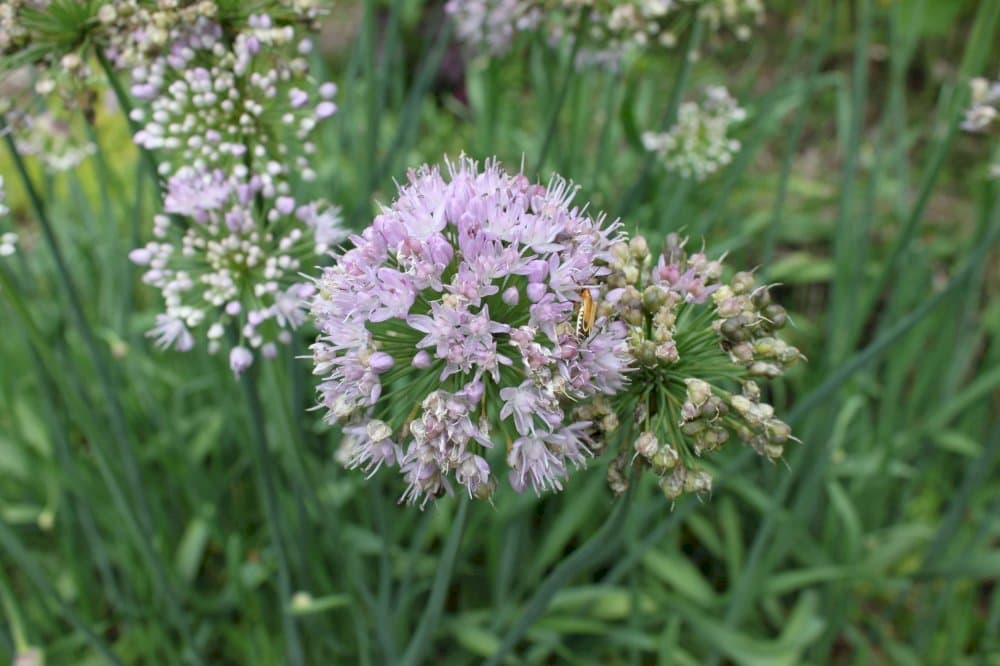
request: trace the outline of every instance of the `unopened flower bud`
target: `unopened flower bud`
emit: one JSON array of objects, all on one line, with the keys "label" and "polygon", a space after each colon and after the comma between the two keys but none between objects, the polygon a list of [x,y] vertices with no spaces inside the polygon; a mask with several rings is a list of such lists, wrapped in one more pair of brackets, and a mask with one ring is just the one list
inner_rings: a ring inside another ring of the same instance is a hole
[{"label": "unopened flower bud", "polygon": [[676,363],[679,359],[679,355],[676,344],[672,341],[667,341],[656,345],[655,352],[656,358],[665,363]]},{"label": "unopened flower bud", "polygon": [[737,294],[749,293],[752,290],[755,283],[755,279],[752,273],[746,271],[742,271],[734,275],[731,284],[733,291]]},{"label": "unopened flower bud", "polygon": [[762,309],[771,304],[771,298],[769,290],[765,287],[754,290],[751,296],[752,303],[759,309]]},{"label": "unopened flower bud", "polygon": [[772,419],[766,423],[766,430],[770,438],[771,443],[776,444],[782,444],[786,442],[791,435],[791,427],[787,424],[777,419]]},{"label": "unopened flower bud", "polygon": [[754,358],[754,351],[753,346],[749,343],[744,342],[733,346],[730,350],[730,355],[733,361],[738,364],[743,365],[751,363]]},{"label": "unopened flower bud", "polygon": [[687,492],[710,492],[712,488],[712,478],[705,470],[689,470],[685,476],[684,481],[684,490]]},{"label": "unopened flower bud", "polygon": [[698,407],[708,401],[712,394],[711,385],[703,380],[695,378],[688,378],[684,380],[687,387],[687,394],[690,400]]},{"label": "unopened flower bud", "polygon": [[614,259],[618,261],[619,265],[622,266],[627,263],[630,255],[629,245],[624,242],[617,242],[610,247],[610,252]]},{"label": "unopened flower bud", "polygon": [[759,361],[754,363],[748,368],[751,375],[771,378],[780,377],[783,371],[781,367],[773,363],[767,362]]},{"label": "unopened flower bud", "polygon": [[642,303],[644,310],[648,313],[655,313],[663,306],[666,301],[666,291],[660,285],[650,285],[643,291],[642,298]]},{"label": "unopened flower bud", "polygon": [[113,4],[104,4],[98,12],[98,18],[101,23],[110,24],[114,22],[117,18],[117,13]]},{"label": "unopened flower bud", "polygon": [[628,479],[625,470],[627,463],[627,458],[624,451],[609,464],[607,472],[607,479],[610,489],[614,495],[619,496],[625,493],[628,487]]},{"label": "unopened flower bud", "polygon": [[763,314],[766,319],[770,322],[771,328],[776,330],[784,328],[787,322],[787,313],[784,307],[777,304],[770,304],[764,309]]},{"label": "unopened flower bud", "polygon": [[372,442],[382,442],[391,438],[392,434],[391,428],[383,421],[376,419],[371,419],[366,426],[366,433]]},{"label": "unopened flower bud", "polygon": [[686,471],[684,467],[679,466],[674,469],[672,473],[662,478],[659,484],[665,496],[670,500],[674,500],[683,494],[685,486]]},{"label": "unopened flower bud", "polygon": [[637,235],[632,237],[629,243],[629,248],[631,256],[641,262],[643,260],[649,255],[648,243],[644,237],[640,235]]},{"label": "unopened flower bud", "polygon": [[656,453],[650,461],[654,468],[661,472],[664,472],[674,468],[678,462],[679,457],[676,451],[669,445],[664,445],[658,449]]},{"label": "unopened flower bud", "polygon": [[643,431],[638,437],[634,445],[636,452],[647,459],[652,460],[659,448],[659,444],[655,435],[648,431]]},{"label": "unopened flower bud", "polygon": [[493,497],[497,486],[497,481],[495,476],[491,474],[485,482],[478,485],[473,493],[473,498],[481,500],[488,500]]}]

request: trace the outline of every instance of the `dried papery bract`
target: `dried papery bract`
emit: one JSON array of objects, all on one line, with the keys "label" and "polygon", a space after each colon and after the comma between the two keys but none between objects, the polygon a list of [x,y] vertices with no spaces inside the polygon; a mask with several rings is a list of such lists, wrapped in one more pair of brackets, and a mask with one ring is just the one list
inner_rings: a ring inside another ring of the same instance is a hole
[{"label": "dried papery bract", "polygon": [[318,280],[311,310],[322,333],[313,347],[315,373],[324,378],[318,392],[329,421],[345,426],[341,460],[372,473],[383,466],[399,466],[405,480],[404,500],[421,504],[450,491],[455,481],[475,498],[490,498],[498,480],[497,465],[507,464],[509,483],[518,491],[529,488],[537,493],[562,489],[572,467],[582,466],[590,454],[592,422],[570,416],[572,406],[622,389],[628,361],[623,323],[599,317],[589,335],[577,336],[576,321],[581,289],[595,289],[608,273],[609,249],[619,235],[618,228],[572,203],[577,188],[557,177],[546,186],[531,183],[523,174],[506,172],[496,160],[480,165],[462,157],[444,171],[426,166],[411,172],[395,199]]}]

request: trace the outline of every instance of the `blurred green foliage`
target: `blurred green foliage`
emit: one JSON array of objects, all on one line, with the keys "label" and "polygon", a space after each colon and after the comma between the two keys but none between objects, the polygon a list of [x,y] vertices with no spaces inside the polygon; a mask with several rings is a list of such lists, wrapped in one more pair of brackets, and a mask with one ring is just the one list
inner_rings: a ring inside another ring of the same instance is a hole
[{"label": "blurred green foliage", "polygon": [[[971,76],[998,74],[1000,3],[936,0],[770,2],[767,22],[748,43],[713,44],[685,77],[681,54],[652,56],[621,72],[575,71],[566,52],[527,38],[503,61],[464,59],[431,6],[414,0],[339,5],[315,66],[340,85],[340,112],[323,138],[318,181],[307,188],[340,204],[353,227],[362,229],[408,168],[461,152],[574,178],[584,200],[654,237],[680,229],[737,268],[758,266],[793,315],[792,341],[811,359],[775,388],[771,399],[804,441],[776,466],[729,446],[712,496],[669,505],[647,478],[615,504],[606,488],[601,458],[560,494],[539,499],[500,491],[495,506],[448,498],[424,512],[396,505],[396,479],[344,471],[332,459],[339,433],[318,424],[305,350],[311,331],[258,374],[259,397],[242,393],[222,360],[197,349],[185,355],[158,352],[144,336],[159,305],[125,258],[148,234],[156,194],[116,109],[102,109],[92,130],[99,152],[75,172],[53,177],[28,164],[70,274],[62,277],[8,152],[0,160],[23,249],[0,265],[0,649],[5,660],[35,645],[50,663],[394,663],[766,664],[829,663],[976,664],[1000,661],[1000,420],[1000,281],[996,264],[1000,187],[988,178],[989,141],[957,132]],[[637,135],[658,125],[671,100],[713,83],[725,83],[750,111],[736,162],[704,183],[692,184],[665,174],[643,154]],[[79,294],[82,319],[76,318],[67,277]]]}]

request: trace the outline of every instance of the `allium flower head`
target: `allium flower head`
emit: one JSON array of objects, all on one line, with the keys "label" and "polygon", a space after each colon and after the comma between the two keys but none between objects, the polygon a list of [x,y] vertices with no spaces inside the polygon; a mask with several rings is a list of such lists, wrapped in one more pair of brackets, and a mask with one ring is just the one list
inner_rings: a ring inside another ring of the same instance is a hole
[{"label": "allium flower head", "polygon": [[532,29],[542,20],[542,10],[541,3],[530,0],[449,0],[445,6],[445,10],[452,18],[455,23],[457,36],[460,41],[490,55],[499,55],[505,53],[518,33]]},{"label": "allium flower head", "polygon": [[578,48],[578,64],[614,67],[631,56],[655,49],[672,48],[679,42],[681,31],[688,29],[696,19],[704,22],[712,33],[735,35],[738,40],[748,40],[753,25],[763,22],[764,8],[762,0],[589,0],[585,3],[578,0],[450,0],[445,8],[455,21],[459,40],[488,55],[499,55],[507,51],[517,33],[539,29],[556,44],[577,31],[579,26],[584,25],[582,48]]},{"label": "allium flower head", "polygon": [[[582,290],[595,289],[606,274],[618,228],[571,204],[577,189],[557,177],[547,187],[531,183],[522,173],[508,173],[494,160],[482,167],[463,157],[443,172],[426,166],[412,172],[394,200],[319,279],[311,310],[322,333],[312,348],[316,373],[324,378],[318,393],[329,420],[345,425],[344,451],[340,455],[349,465],[373,472],[381,466],[399,466],[406,482],[405,500],[423,502],[451,491],[452,479],[477,498],[492,496],[500,460],[507,461],[509,482],[517,490],[559,490],[571,466],[581,466],[589,452],[589,424],[569,418],[568,403],[618,391],[623,386],[627,362],[624,325],[605,316],[585,336],[577,333],[576,322]],[[497,444],[506,452],[490,453]]]},{"label": "allium flower head", "polygon": [[[241,177],[227,176],[224,172],[182,168],[169,180],[165,196],[165,212],[184,217],[188,226],[173,225],[167,215],[156,216],[153,233],[155,240],[129,254],[131,261],[144,267],[143,281],[161,290],[166,308],[150,334],[160,346],[186,351],[195,345],[193,331],[204,329],[210,351],[218,349],[228,326],[234,326],[246,347],[266,351],[268,343],[289,341],[289,332],[304,322],[306,302],[315,289],[299,275],[330,250],[330,243],[342,237],[337,210],[314,202],[300,204],[290,197],[268,195],[260,178],[241,172]],[[249,351],[245,350],[232,365],[236,375],[246,367]]]},{"label": "allium flower head", "polygon": [[[133,110],[132,120],[145,124],[133,139],[156,155],[165,184],[162,214],[154,220],[153,241],[129,254],[132,261],[145,267],[144,281],[162,291],[165,307],[149,334],[159,346],[185,351],[197,344],[196,332],[202,331],[212,353],[228,343],[234,328],[238,339],[229,350],[230,369],[238,376],[252,364],[255,350],[266,358],[276,355],[276,344],[291,341],[290,331],[305,322],[305,305],[315,288],[299,274],[320,261],[343,236],[338,210],[322,201],[299,201],[293,194],[293,175],[307,181],[315,177],[308,156],[316,151],[309,139],[318,122],[336,113],[334,83],[318,84],[309,77],[305,57],[312,45],[299,29],[315,19],[318,9],[312,0],[293,0],[255,4],[253,13],[238,19],[219,15],[227,7],[215,2],[180,3],[163,2],[153,7],[122,0],[99,17],[113,34],[113,56],[119,66],[131,68],[133,94],[149,106]],[[299,154],[293,154],[289,146],[299,146]]]},{"label": "allium flower head", "polygon": [[[307,158],[316,151],[309,139],[318,123],[336,113],[336,86],[330,83],[320,86],[309,78],[305,54],[311,50],[311,41],[290,25],[277,25],[269,14],[254,14],[233,34],[228,34],[212,16],[199,15],[189,23],[173,22],[164,36],[168,46],[163,53],[132,67],[133,95],[150,102],[148,109],[135,108],[132,119],[145,125],[135,136],[136,144],[161,153],[160,172],[167,176],[182,166],[204,169],[222,168],[230,172],[235,165],[249,165],[267,190],[282,191],[291,172],[308,181],[316,177]],[[289,141],[301,146],[301,155],[288,154]]]},{"label": "allium flower head", "polygon": [[979,77],[970,81],[971,95],[971,106],[966,110],[965,117],[961,126],[963,130],[971,132],[982,132],[987,130],[1000,113],[1000,80],[992,82],[985,78]]},{"label": "allium flower head", "polygon": [[731,162],[733,157],[740,150],[740,142],[729,137],[731,127],[745,120],[746,113],[729,94],[723,86],[713,86],[706,89],[701,103],[686,102],[679,107],[677,123],[664,133],[649,132],[643,133],[642,140],[646,150],[655,153],[666,169],[688,179],[701,180]]},{"label": "allium flower head", "polygon": [[[775,378],[803,358],[800,352],[779,337],[789,318],[782,306],[773,303],[767,286],[756,284],[753,274],[739,271],[728,283],[722,282],[722,260],[709,260],[703,252],[687,254],[682,238],[670,233],[659,256],[654,259],[644,238],[636,235],[629,244],[616,245],[604,308],[629,324],[628,344],[636,366],[633,382],[616,399],[617,413],[633,415],[631,446],[623,446],[608,471],[612,489],[621,493],[627,484],[626,467],[633,461],[649,467],[659,476],[661,487],[670,500],[686,492],[710,491],[711,476],[697,466],[697,458],[719,447],[734,436],[770,459],[782,457],[784,443],[793,438],[789,426],[776,417],[774,408],[763,400],[758,381]],[[578,408],[580,418],[594,418],[593,406]]]}]

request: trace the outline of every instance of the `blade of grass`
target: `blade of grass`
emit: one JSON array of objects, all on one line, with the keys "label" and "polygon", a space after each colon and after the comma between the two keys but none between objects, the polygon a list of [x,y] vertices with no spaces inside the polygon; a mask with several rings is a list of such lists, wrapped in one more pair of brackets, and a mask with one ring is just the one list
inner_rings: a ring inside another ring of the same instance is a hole
[{"label": "blade of grass", "polygon": [[588,568],[604,560],[609,552],[617,546],[617,541],[625,524],[633,493],[631,486],[628,492],[619,500],[602,527],[589,539],[561,562],[542,582],[513,625],[504,636],[498,649],[487,662],[487,666],[495,666],[503,661],[509,652],[513,650],[539,617],[543,614],[554,596],[574,578]]},{"label": "blade of grass", "polygon": [[449,535],[442,551],[428,601],[424,611],[400,662],[404,666],[415,666],[421,663],[432,641],[434,632],[438,627],[447,591],[454,573],[455,563],[464,532],[470,500],[462,495],[458,501],[458,505]]}]

